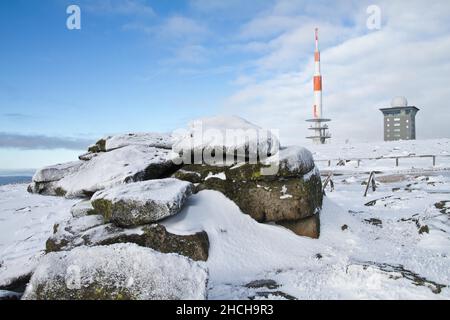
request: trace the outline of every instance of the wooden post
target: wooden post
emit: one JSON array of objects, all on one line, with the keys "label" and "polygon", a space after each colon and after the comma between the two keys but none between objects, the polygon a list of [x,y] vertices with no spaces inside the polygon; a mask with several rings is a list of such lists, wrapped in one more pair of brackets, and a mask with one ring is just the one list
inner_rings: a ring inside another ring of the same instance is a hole
[{"label": "wooden post", "polygon": [[328,167],[331,167],[331,160],[328,160]]},{"label": "wooden post", "polygon": [[433,167],[436,166],[436,156],[431,157],[433,158]]},{"label": "wooden post", "polygon": [[399,165],[399,158],[396,158],[396,167],[400,166]]},{"label": "wooden post", "polygon": [[368,178],[366,188],[365,190],[364,197],[366,197],[368,193],[369,188],[372,184],[372,189],[375,193],[376,189],[375,177],[375,173],[376,172],[372,171],[369,176],[369,180]]}]

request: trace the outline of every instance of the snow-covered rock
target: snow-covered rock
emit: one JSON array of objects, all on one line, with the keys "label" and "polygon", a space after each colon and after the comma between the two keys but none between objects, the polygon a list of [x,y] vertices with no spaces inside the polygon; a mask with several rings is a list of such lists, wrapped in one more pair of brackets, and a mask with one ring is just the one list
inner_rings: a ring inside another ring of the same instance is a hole
[{"label": "snow-covered rock", "polygon": [[93,215],[96,214],[95,210],[92,205],[90,200],[84,200],[77,203],[73,206],[72,207],[70,211],[73,217],[76,218],[85,216],[89,215]]},{"label": "snow-covered rock", "polygon": [[94,153],[103,152],[107,152],[116,149],[131,145],[140,145],[150,147],[160,148],[165,149],[172,149],[172,138],[170,134],[164,134],[151,132],[149,133],[131,133],[119,135],[110,136],[103,138],[98,141],[94,145],[89,147],[89,152]]},{"label": "snow-covered rock", "polygon": [[142,225],[155,222],[167,217],[178,213],[181,209],[187,198],[191,195],[193,187],[191,183],[172,178],[167,179],[153,180],[122,185],[95,193],[92,198],[92,204],[96,211],[102,214],[106,220],[125,227]]},{"label": "snow-covered rock", "polygon": [[[177,178],[197,184],[197,190],[214,190],[219,191],[236,203],[243,213],[247,214],[259,222],[273,222],[281,224],[299,235],[318,238],[320,233],[320,226],[319,215],[322,205],[323,194],[320,173],[315,166],[311,153],[306,149],[299,147],[292,147],[281,150],[278,155],[257,164],[242,163],[234,166],[217,166],[192,164],[184,166],[173,175]],[[262,171],[271,167],[275,161],[274,170],[270,175],[263,175],[268,171]]]},{"label": "snow-covered rock", "polygon": [[71,162],[62,164],[58,164],[53,166],[46,167],[42,169],[37,171],[34,175],[32,179],[35,182],[40,183],[49,182],[53,182],[61,180],[65,176],[70,174],[76,171],[81,167],[83,163],[79,161],[74,161],[76,162]]},{"label": "snow-covered rock", "polygon": [[174,254],[162,254],[148,248],[140,247],[134,244],[117,244],[109,246],[89,247],[80,247],[67,252],[50,253],[43,258],[35,271],[22,299],[29,300],[66,300],[70,299],[89,300],[125,300],[202,300],[207,298],[207,289],[208,271],[203,263],[195,262],[185,257]]},{"label": "snow-covered rock", "polygon": [[308,149],[298,146],[289,146],[291,147],[280,148],[279,153],[265,160],[265,164],[273,164],[271,163],[279,164],[279,172],[276,174],[283,176],[302,176],[310,172],[314,169],[315,165],[312,153]]},{"label": "snow-covered rock", "polygon": [[[144,146],[142,145],[130,145],[128,146],[99,154],[88,161],[83,161],[67,164],[68,169],[61,165],[45,168],[37,172],[29,189],[31,192],[43,194],[65,196],[69,198],[90,196],[97,191],[126,183],[150,179],[155,179],[162,176],[174,168],[173,157],[171,150]],[[49,183],[43,181],[53,181]]]},{"label": "snow-covered rock", "polygon": [[119,135],[113,136],[106,140],[105,148],[107,152],[108,151],[130,145],[141,145],[158,148],[168,149],[172,149],[172,138],[169,134],[153,133],[128,133],[130,134]]},{"label": "snow-covered rock", "polygon": [[[74,242],[77,237],[82,233],[90,229],[104,224],[104,220],[103,216],[99,215],[89,215],[71,219],[61,222],[55,224],[53,228],[54,235],[46,241],[46,251],[48,252],[55,251],[62,247]],[[79,241],[80,245],[83,243]]]},{"label": "snow-covered rock", "polygon": [[279,142],[276,136],[270,131],[262,128],[236,116],[220,116],[216,117],[206,118],[196,120],[190,123],[188,130],[181,130],[173,133],[174,142],[173,149],[176,153],[183,155],[185,162],[190,158],[192,152],[198,155],[203,155],[203,160],[211,164],[215,162],[219,163],[223,160],[219,157],[211,157],[211,153],[219,154],[236,155],[240,158],[251,157],[258,157],[265,158],[269,155],[273,154],[279,149]]},{"label": "snow-covered rock", "polygon": [[144,247],[151,248],[159,252],[166,253],[175,253],[186,256],[196,261],[207,261],[209,253],[209,242],[208,235],[203,231],[194,234],[182,235],[178,235],[167,232],[164,226],[156,224],[128,229],[118,227],[113,224],[98,225],[78,233],[70,233],[61,228],[56,228],[55,233],[47,242],[47,252],[62,251],[67,251],[80,246],[88,246],[109,245],[119,243],[134,243]]}]

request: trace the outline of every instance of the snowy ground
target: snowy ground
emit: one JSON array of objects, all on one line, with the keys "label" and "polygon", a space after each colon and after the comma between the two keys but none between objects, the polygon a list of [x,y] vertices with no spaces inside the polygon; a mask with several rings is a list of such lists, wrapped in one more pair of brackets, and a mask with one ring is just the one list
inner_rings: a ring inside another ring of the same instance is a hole
[{"label": "snowy ground", "polygon": [[[201,230],[207,231],[211,241],[210,255],[207,265],[210,272],[209,299],[287,298],[310,299],[450,299],[450,173],[445,165],[435,168],[425,165],[421,168],[416,165],[414,170],[407,166],[399,168],[387,165],[376,177],[378,189],[364,198],[365,181],[371,168],[364,167],[353,170],[348,164],[334,176],[335,190],[331,193],[328,187],[321,218],[321,238],[317,240],[299,237],[280,226],[260,224],[240,212],[235,204],[216,191],[204,191],[191,197],[181,213],[164,221],[168,230],[175,233],[186,234]],[[10,276],[19,274],[33,267],[40,256],[46,240],[52,232],[52,223],[69,217],[69,209],[75,201],[27,194],[25,185],[0,187],[0,258],[3,262],[0,268],[0,284]],[[448,140],[440,140],[434,143],[422,142],[428,154],[450,150]],[[381,144],[382,154],[392,153],[392,147],[409,153],[410,143]],[[348,145],[330,146],[329,155],[336,159]],[[363,156],[372,145],[361,145],[352,151],[357,158]],[[321,155],[327,149],[321,146]],[[439,151],[442,142],[446,147]],[[247,285],[254,280],[264,280]]]},{"label": "snowy ground", "polygon": [[0,186],[0,286],[10,279],[29,273],[36,265],[44,250],[46,241],[52,233],[53,226],[55,223],[70,217],[70,208],[76,201],[53,197],[45,197],[37,195],[32,195],[27,192],[27,185],[23,184],[11,185]]},{"label": "snowy ground", "polygon": [[[450,139],[436,139],[434,140],[398,141],[392,142],[368,143],[342,143],[322,145],[310,145],[305,146],[312,151],[316,162],[322,170],[332,170],[335,172],[363,172],[375,170],[384,172],[399,171],[407,172],[436,171],[450,168]],[[418,157],[420,156],[436,156],[436,163],[433,167],[433,159],[429,157]],[[339,164],[339,160],[345,160],[345,165]],[[395,157],[399,157],[398,168],[396,165],[396,161]],[[330,160],[330,166],[328,166],[328,160]],[[358,167],[358,158],[360,162]]]}]

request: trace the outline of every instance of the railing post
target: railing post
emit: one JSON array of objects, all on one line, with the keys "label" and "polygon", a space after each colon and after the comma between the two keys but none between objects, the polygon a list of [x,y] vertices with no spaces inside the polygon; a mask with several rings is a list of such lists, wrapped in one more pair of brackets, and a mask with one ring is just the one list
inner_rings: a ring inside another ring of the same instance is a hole
[{"label": "railing post", "polygon": [[332,193],[334,190],[334,183],[332,179],[333,175],[333,172],[330,172],[325,180],[323,184],[322,189],[323,194],[325,194],[325,190],[328,184],[330,184],[331,190]]},{"label": "railing post", "polygon": [[433,167],[436,166],[436,156],[431,157],[433,158]]},{"label": "railing post", "polygon": [[400,166],[399,165],[399,159],[397,156],[396,161],[396,167]]},{"label": "railing post", "polygon": [[364,195],[364,197],[366,197],[368,193],[369,188],[372,184],[372,189],[375,193],[376,189],[375,174],[375,173],[376,172],[372,171],[369,176],[369,179],[368,179]]}]

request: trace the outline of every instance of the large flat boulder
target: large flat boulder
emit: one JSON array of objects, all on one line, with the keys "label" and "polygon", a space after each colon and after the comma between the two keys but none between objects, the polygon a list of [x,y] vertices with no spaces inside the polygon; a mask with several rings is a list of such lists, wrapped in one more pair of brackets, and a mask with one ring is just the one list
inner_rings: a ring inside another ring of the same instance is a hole
[{"label": "large flat boulder", "polygon": [[[264,129],[241,118],[236,116],[216,116],[218,117],[203,118],[191,122],[186,130],[181,130],[173,133],[173,151],[181,155],[185,163],[194,163],[199,164],[198,160],[205,163],[212,164],[223,162],[223,157],[217,156],[221,154],[242,159],[251,157],[258,158],[265,158],[277,152],[279,147],[279,143],[278,139],[271,131]],[[195,162],[189,162],[192,154],[195,154]]]},{"label": "large flat boulder", "polygon": [[140,247],[134,244],[116,244],[108,246],[88,247],[81,247],[68,251],[47,254],[41,261],[34,273],[23,296],[23,300],[202,300],[207,298],[207,287],[208,273],[204,264],[176,254],[163,254],[148,248]]},{"label": "large flat boulder", "polygon": [[134,183],[119,186],[98,192],[94,194],[91,200],[95,210],[104,216],[106,221],[110,221],[119,226],[126,227],[130,227],[153,223],[170,216],[177,214],[181,209],[188,197],[191,195],[193,187],[191,183],[172,178],[168,178]]},{"label": "large flat boulder", "polygon": [[35,175],[32,183],[29,188],[29,192],[48,195],[65,196],[69,198],[84,197],[90,197],[97,191],[109,188],[126,183],[151,179],[157,179],[165,176],[174,171],[176,167],[172,160],[173,156],[171,150],[145,146],[143,145],[130,145],[107,152],[100,153],[86,161],[81,161],[44,168],[38,171]]},{"label": "large flat boulder", "polygon": [[172,149],[172,138],[170,134],[166,134],[156,133],[151,132],[149,133],[132,133],[110,136],[103,138],[99,140],[93,145],[89,147],[88,151],[91,153],[107,152],[116,149],[131,145],[139,145],[148,147],[152,147],[166,149]]},{"label": "large flat boulder", "polygon": [[208,236],[205,231],[187,235],[179,235],[168,232],[164,226],[156,224],[139,227],[131,229],[126,229],[118,227],[113,224],[108,224],[96,225],[77,233],[75,233],[67,227],[79,223],[74,221],[82,219],[82,217],[77,219],[72,219],[59,225],[55,226],[54,235],[48,239],[46,244],[47,252],[67,251],[80,246],[88,246],[109,245],[119,243],[134,243],[144,247],[151,248],[159,252],[166,253],[176,253],[190,258],[196,261],[207,261],[209,253],[209,241]]}]

